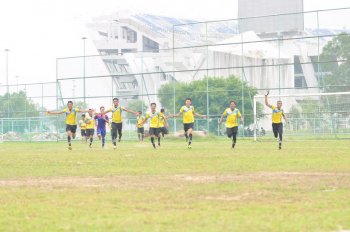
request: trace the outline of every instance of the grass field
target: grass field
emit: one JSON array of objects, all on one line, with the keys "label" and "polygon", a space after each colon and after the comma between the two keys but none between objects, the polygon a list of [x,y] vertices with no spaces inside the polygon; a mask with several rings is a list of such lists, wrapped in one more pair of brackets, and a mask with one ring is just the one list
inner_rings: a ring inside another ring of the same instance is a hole
[{"label": "grass field", "polygon": [[350,140],[329,140],[287,141],[279,152],[275,141],[252,142],[247,140],[238,142],[236,150],[230,150],[230,140],[214,139],[195,141],[192,150],[188,150],[183,140],[166,140],[159,149],[153,150],[148,140],[144,143],[122,142],[115,152],[110,146],[103,150],[98,143],[91,149],[77,141],[73,145],[73,151],[68,151],[65,143],[0,143],[0,231],[174,231],[333,231],[350,230]]}]

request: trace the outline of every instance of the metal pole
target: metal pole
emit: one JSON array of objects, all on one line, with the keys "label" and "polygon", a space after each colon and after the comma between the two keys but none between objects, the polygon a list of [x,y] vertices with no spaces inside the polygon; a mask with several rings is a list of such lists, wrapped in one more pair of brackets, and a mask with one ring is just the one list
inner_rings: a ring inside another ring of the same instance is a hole
[{"label": "metal pole", "polygon": [[257,132],[256,134],[257,128],[257,115],[256,104],[257,106],[256,102],[256,98],[254,95],[253,100],[253,105],[254,109],[253,107],[254,121],[254,128],[253,126],[254,130],[254,141],[257,141]]},{"label": "metal pole", "polygon": [[85,47],[86,43],[86,39],[87,39],[86,37],[82,37],[83,43],[83,94],[84,104],[86,104],[86,75],[85,60],[86,55],[85,51],[86,45]]},{"label": "metal pole", "polygon": [[207,69],[206,86],[206,90],[207,94],[206,98],[207,104],[207,116],[206,123],[207,121],[207,126],[208,136],[210,132],[209,121],[209,113],[210,115],[209,108],[209,64],[208,59],[209,61],[209,56],[208,39],[208,25],[206,22],[206,40],[207,56],[206,63]]},{"label": "metal pole", "polygon": [[10,50],[8,49],[3,50],[5,51],[6,68],[6,87],[7,85],[6,90],[8,103],[7,106],[7,116],[9,119],[10,106],[9,85],[9,52]]},{"label": "metal pole", "polygon": [[[175,67],[175,33],[174,31],[175,29],[173,24],[173,40],[172,57],[173,55],[172,59],[173,77],[173,111],[175,115],[176,113],[176,85],[175,74],[175,70],[174,65]],[[174,131],[174,135],[176,132],[176,117],[173,118],[174,125],[173,127]]]}]

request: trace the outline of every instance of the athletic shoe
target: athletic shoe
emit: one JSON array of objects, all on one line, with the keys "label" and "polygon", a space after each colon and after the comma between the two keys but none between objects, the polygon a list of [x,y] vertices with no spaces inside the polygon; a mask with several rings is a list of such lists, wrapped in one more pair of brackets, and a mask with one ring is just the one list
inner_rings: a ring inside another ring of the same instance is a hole
[{"label": "athletic shoe", "polygon": [[114,150],[118,147],[114,145],[113,148]]},{"label": "athletic shoe", "polygon": [[69,148],[67,149],[72,150],[72,147],[70,146],[67,147]]},{"label": "athletic shoe", "polygon": [[190,145],[188,145],[188,149],[191,149],[193,147]]}]

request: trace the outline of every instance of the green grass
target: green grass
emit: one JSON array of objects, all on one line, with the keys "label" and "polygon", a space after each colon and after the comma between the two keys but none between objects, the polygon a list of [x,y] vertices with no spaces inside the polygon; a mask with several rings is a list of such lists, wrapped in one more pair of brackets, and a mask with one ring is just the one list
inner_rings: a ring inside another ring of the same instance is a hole
[{"label": "green grass", "polygon": [[102,151],[98,140],[92,149],[77,141],[73,142],[73,151],[68,151],[65,143],[0,143],[0,231],[327,231],[350,230],[350,140],[328,140],[286,141],[281,151],[277,151],[277,142],[270,140],[255,142],[248,140],[239,140],[236,150],[230,150],[230,141],[222,139],[199,140],[195,138],[192,150],[188,150],[183,140],[168,140],[163,142],[161,148],[153,150],[147,138],[144,143],[122,142],[115,152],[110,145]]}]

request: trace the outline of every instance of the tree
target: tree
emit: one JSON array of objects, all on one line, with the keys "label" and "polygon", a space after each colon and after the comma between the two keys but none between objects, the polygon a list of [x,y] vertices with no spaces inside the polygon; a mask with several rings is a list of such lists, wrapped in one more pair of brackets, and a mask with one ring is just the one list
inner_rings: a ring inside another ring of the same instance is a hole
[{"label": "tree", "polygon": [[133,99],[129,101],[128,104],[127,108],[132,110],[135,111],[141,111],[145,112],[146,111],[148,107],[146,103],[143,100]]},{"label": "tree", "polygon": [[[207,107],[208,107],[210,116],[218,118],[229,105],[230,100],[235,100],[237,104],[237,108],[243,113],[243,105],[244,107],[245,125],[253,124],[253,97],[258,91],[254,88],[248,86],[246,82],[243,82],[239,79],[233,76],[227,78],[219,77],[207,77],[201,80],[193,81],[189,83],[178,83],[180,82],[166,84],[161,87],[158,92],[158,97],[163,107],[165,107],[168,112],[174,112],[174,87],[175,89],[175,113],[177,113],[180,108],[184,103],[186,98],[189,97],[192,99],[192,104],[196,107],[195,110],[201,114],[208,114]],[[217,121],[213,120],[210,124],[211,129],[216,130],[217,126]],[[209,105],[207,105],[207,81],[209,88]],[[258,106],[258,113],[262,114],[262,106]],[[244,100],[242,105],[242,85],[243,87],[243,92]]]},{"label": "tree", "polygon": [[27,98],[27,94],[23,91],[7,94],[0,96],[0,118],[8,118],[6,117],[13,118],[35,117],[39,116],[40,107],[31,100]]},{"label": "tree", "polygon": [[[327,73],[324,79],[324,83],[326,87],[326,92],[346,91],[350,91],[350,35],[344,33],[335,37],[329,42],[324,46],[323,51],[320,57],[322,71]],[[341,87],[331,87],[333,86],[343,86]]]}]

